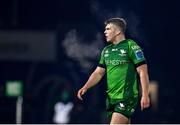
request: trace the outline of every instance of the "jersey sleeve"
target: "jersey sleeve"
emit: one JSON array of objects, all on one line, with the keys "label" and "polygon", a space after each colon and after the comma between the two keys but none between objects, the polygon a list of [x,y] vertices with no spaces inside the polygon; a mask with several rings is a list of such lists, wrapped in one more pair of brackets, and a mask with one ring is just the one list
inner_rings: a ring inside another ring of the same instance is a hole
[{"label": "jersey sleeve", "polygon": [[143,50],[142,49],[136,42],[132,41],[130,41],[129,44],[129,56],[132,61],[135,65],[137,67],[143,64],[146,64],[146,60],[144,56]]},{"label": "jersey sleeve", "polygon": [[102,53],[101,51],[101,54],[98,66],[104,68],[106,67],[105,63],[104,54],[104,50],[106,49],[103,49]]}]

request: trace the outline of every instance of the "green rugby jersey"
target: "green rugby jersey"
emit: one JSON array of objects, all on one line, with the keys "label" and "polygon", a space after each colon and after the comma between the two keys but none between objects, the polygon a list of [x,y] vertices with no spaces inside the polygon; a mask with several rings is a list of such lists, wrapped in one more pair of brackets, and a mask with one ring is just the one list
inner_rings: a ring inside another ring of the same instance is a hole
[{"label": "green rugby jersey", "polygon": [[144,55],[141,48],[133,40],[129,39],[125,40],[124,40],[117,44],[116,45],[112,44],[109,45],[104,48],[101,54],[101,56],[98,67],[99,66],[105,68],[106,68],[107,76],[107,94],[109,98],[114,99],[119,99],[121,100],[126,99],[130,97],[134,97],[138,95],[137,82],[137,74],[136,67],[146,63]]}]

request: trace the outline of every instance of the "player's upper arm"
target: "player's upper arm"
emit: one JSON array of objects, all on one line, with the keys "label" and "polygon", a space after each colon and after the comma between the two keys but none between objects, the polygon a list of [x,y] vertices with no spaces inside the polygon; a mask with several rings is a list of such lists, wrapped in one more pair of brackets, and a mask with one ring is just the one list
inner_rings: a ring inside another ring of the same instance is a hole
[{"label": "player's upper arm", "polygon": [[143,73],[147,73],[148,71],[147,64],[143,64],[143,65],[138,66],[136,69],[139,74]]},{"label": "player's upper arm", "polygon": [[105,74],[105,68],[104,68],[97,66],[97,67],[94,72],[95,73],[96,73],[102,76]]}]

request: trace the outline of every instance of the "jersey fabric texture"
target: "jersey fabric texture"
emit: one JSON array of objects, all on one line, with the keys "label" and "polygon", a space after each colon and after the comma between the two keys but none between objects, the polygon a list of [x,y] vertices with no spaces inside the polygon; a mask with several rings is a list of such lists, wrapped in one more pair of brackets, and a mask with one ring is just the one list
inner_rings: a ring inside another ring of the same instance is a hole
[{"label": "jersey fabric texture", "polygon": [[101,57],[98,66],[106,69],[107,77],[107,95],[109,99],[115,99],[120,100],[122,101],[133,97],[137,97],[138,96],[137,79],[137,74],[136,67],[146,63],[144,55],[142,50],[138,44],[134,41],[130,39],[126,39],[117,44],[116,45],[112,44],[109,45],[104,48],[101,54]]}]

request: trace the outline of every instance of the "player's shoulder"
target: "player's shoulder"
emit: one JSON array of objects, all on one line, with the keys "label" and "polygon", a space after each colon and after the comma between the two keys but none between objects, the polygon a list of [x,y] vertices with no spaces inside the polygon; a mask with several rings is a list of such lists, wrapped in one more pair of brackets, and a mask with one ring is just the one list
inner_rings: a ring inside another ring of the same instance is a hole
[{"label": "player's shoulder", "polygon": [[128,39],[128,44],[130,49],[135,50],[142,49],[137,42],[131,39]]},{"label": "player's shoulder", "polygon": [[110,51],[108,50],[110,45],[107,45],[102,49],[101,54],[101,55],[104,54],[104,53]]},{"label": "player's shoulder", "polygon": [[127,39],[127,42],[129,45],[133,45],[138,43],[132,39]]},{"label": "player's shoulder", "polygon": [[103,50],[105,51],[106,50],[110,49],[112,46],[112,44],[108,44],[110,45],[106,45]]},{"label": "player's shoulder", "polygon": [[135,41],[131,39],[128,39],[128,42],[127,42],[129,46],[129,47],[136,48],[136,49],[140,48],[139,44]]}]

